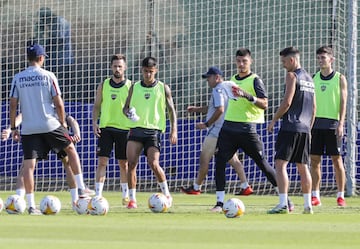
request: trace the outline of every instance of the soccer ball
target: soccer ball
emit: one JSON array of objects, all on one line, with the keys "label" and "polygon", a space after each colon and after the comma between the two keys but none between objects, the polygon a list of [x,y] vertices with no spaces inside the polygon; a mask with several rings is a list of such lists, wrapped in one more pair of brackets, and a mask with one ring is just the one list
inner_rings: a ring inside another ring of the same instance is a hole
[{"label": "soccer ball", "polygon": [[87,208],[88,212],[92,215],[105,215],[108,213],[109,209],[109,204],[107,200],[103,197],[97,196],[93,196],[95,197],[92,197],[88,204]]},{"label": "soccer ball", "polygon": [[5,210],[6,210],[8,214],[21,214],[25,211],[26,207],[26,203],[25,200],[18,195],[14,194],[15,195],[10,195],[7,199],[4,206],[5,206]]},{"label": "soccer ball", "polygon": [[2,199],[0,197],[0,212],[3,210],[4,204]]},{"label": "soccer ball", "polygon": [[54,215],[60,212],[61,208],[61,203],[58,197],[51,195],[47,195],[41,200],[40,205],[40,210],[43,214],[48,215]]},{"label": "soccer ball", "polygon": [[223,206],[223,211],[224,213],[227,218],[234,218],[239,217],[243,215],[245,211],[245,206],[243,202],[239,199],[236,198],[232,198],[225,202]]},{"label": "soccer ball", "polygon": [[79,198],[76,202],[74,206],[75,211],[79,214],[89,214],[88,208],[89,202],[90,202],[92,198],[88,196],[87,197],[81,198]]},{"label": "soccer ball", "polygon": [[164,194],[160,193],[153,193],[148,200],[148,206],[151,211],[155,213],[159,213],[166,212],[169,207],[168,204],[168,200],[166,196]]}]

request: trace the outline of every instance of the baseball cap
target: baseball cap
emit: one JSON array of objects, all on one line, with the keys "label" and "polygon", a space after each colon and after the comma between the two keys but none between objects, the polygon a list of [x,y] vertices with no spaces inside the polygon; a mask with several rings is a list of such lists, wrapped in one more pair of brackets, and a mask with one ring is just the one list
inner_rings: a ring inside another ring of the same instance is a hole
[{"label": "baseball cap", "polygon": [[211,66],[205,74],[202,74],[202,78],[206,78],[210,76],[211,75],[219,75],[223,76],[223,72],[217,67],[216,66],[212,66],[212,68]]},{"label": "baseball cap", "polygon": [[45,51],[44,47],[39,44],[35,43],[36,44],[31,44],[27,49],[27,55],[30,56],[35,57],[43,55],[43,56],[48,57],[48,56]]}]

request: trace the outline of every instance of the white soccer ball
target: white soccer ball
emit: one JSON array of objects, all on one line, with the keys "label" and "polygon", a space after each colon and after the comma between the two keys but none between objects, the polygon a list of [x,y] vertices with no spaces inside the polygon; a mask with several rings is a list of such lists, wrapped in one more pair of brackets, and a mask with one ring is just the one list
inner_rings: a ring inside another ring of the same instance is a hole
[{"label": "white soccer ball", "polygon": [[90,200],[87,208],[89,213],[92,215],[105,215],[108,213],[109,209],[109,204],[107,200],[103,197],[98,196],[94,196]]},{"label": "white soccer ball", "polygon": [[3,210],[4,204],[3,200],[0,198],[0,212]]},{"label": "white soccer ball", "polygon": [[232,198],[225,202],[223,206],[223,211],[226,217],[229,218],[234,218],[242,216],[245,212],[245,206],[243,202],[239,199],[235,198]]},{"label": "white soccer ball", "polygon": [[148,206],[151,211],[155,213],[160,213],[165,212],[168,210],[169,206],[167,197],[164,194],[160,193],[153,193],[148,200]]},{"label": "white soccer ball", "polygon": [[23,214],[26,208],[26,204],[25,200],[18,195],[14,194],[15,195],[10,195],[7,199],[4,206],[5,206],[5,210],[6,210],[8,214]]},{"label": "white soccer ball", "polygon": [[89,214],[88,208],[89,202],[90,202],[92,198],[88,196],[87,197],[79,198],[76,202],[74,206],[75,211],[79,214]]},{"label": "white soccer ball", "polygon": [[60,212],[61,208],[61,203],[58,197],[51,195],[47,195],[41,200],[40,205],[40,210],[43,214],[48,215],[54,215]]}]

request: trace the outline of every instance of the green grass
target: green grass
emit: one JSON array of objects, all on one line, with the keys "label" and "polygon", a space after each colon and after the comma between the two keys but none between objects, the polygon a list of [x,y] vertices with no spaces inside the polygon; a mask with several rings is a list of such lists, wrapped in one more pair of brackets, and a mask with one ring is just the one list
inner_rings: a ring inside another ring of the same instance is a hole
[{"label": "green grass", "polygon": [[[222,214],[209,213],[209,209],[215,202],[215,196],[211,194],[203,194],[199,196],[189,196],[182,194],[174,194],[174,204],[168,213],[154,214],[147,207],[147,199],[151,193],[137,193],[139,209],[135,210],[128,210],[120,205],[121,201],[120,193],[108,192],[104,194],[110,204],[110,212],[105,216],[76,215],[70,208],[70,195],[66,192],[47,193],[39,192],[35,196],[38,203],[45,194],[54,194],[61,199],[63,207],[60,215],[50,216],[8,215],[4,210],[0,214],[0,246],[8,245],[12,248],[78,248],[107,248],[165,248],[208,249],[215,248],[219,249],[234,248],[285,248],[289,249],[298,248],[359,248],[360,242],[360,197],[347,198],[348,207],[344,208],[338,208],[334,197],[322,197],[323,206],[314,208],[314,215],[302,215],[302,197],[291,197],[297,206],[294,214],[284,215],[269,215],[265,212],[274,206],[279,198],[275,196],[250,196],[241,198],[246,205],[246,213],[242,218],[228,219]],[[0,192],[0,196],[4,201],[11,192]],[[227,194],[227,198],[233,197]]]}]

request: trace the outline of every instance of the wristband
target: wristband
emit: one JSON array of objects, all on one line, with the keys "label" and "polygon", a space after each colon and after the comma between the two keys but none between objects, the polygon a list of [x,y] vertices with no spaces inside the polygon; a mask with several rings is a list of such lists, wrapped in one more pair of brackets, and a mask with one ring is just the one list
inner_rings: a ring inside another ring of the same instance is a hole
[{"label": "wristband", "polygon": [[209,127],[210,126],[208,121],[207,121],[204,123],[206,127]]},{"label": "wristband", "polygon": [[18,129],[15,127],[13,127],[12,126],[11,131],[14,131]]}]

